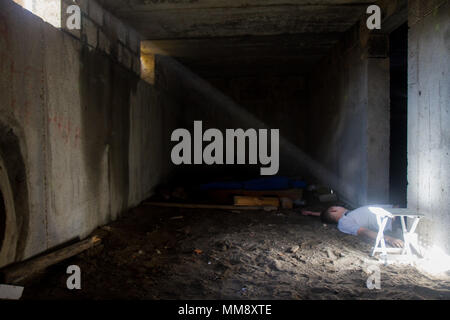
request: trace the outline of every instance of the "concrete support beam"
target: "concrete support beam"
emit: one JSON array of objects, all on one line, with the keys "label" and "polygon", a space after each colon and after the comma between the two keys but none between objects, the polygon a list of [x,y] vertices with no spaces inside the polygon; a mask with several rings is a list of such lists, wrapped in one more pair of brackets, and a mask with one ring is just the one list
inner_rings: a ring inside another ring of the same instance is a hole
[{"label": "concrete support beam", "polygon": [[427,219],[419,225],[419,231],[423,241],[430,245],[436,245],[450,253],[450,216],[449,212],[450,202],[450,66],[450,8],[449,1],[409,0],[409,23],[408,100],[408,206],[426,215]]},{"label": "concrete support beam", "polygon": [[368,32],[364,20],[357,25],[349,30],[341,40],[316,67],[308,82],[310,90],[308,121],[310,135],[307,140],[310,144],[308,151],[311,156],[329,171],[317,179],[335,189],[345,201],[354,206],[377,203],[387,203],[389,199],[389,139],[390,135],[389,64],[386,35]]}]

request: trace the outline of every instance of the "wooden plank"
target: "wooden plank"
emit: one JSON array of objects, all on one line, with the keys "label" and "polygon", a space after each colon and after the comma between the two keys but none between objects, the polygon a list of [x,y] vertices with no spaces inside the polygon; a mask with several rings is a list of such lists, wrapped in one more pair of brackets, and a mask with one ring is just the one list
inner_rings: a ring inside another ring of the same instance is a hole
[{"label": "wooden plank", "polygon": [[235,196],[234,199],[234,205],[237,206],[268,206],[279,207],[280,203],[279,199],[278,198],[268,197],[262,197],[240,196]]},{"label": "wooden plank", "polygon": [[162,207],[176,208],[193,209],[207,209],[230,210],[255,210],[274,211],[278,209],[277,207],[269,206],[253,206],[243,207],[231,205],[227,205],[205,204],[190,204],[178,203],[156,202],[144,202],[143,205]]},{"label": "wooden plank", "polygon": [[283,197],[281,198],[280,199],[281,207],[284,209],[293,209],[294,207],[294,203],[292,199],[284,197]]},{"label": "wooden plank", "polygon": [[50,266],[77,255],[86,250],[101,243],[101,238],[94,236],[85,240],[47,254],[4,268],[1,272],[3,281],[8,284],[14,284],[24,280],[30,276]]}]

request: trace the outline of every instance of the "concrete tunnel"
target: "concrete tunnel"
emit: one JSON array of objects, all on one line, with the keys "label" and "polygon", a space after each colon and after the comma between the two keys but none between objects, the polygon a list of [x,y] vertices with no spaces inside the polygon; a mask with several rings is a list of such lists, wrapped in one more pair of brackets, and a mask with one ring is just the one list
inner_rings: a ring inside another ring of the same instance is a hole
[{"label": "concrete tunnel", "polygon": [[[449,88],[450,8],[447,0],[355,0],[227,0],[170,1],[80,0],[4,0],[0,4],[0,266],[6,272],[88,238],[97,231],[116,230],[114,226],[135,217],[136,229],[152,236],[152,228],[166,220],[182,232],[208,210],[145,206],[149,199],[168,200],[167,192],[188,192],[190,204],[199,202],[198,186],[214,182],[260,179],[261,164],[230,163],[175,165],[171,157],[173,131],[183,127],[194,135],[194,122],[202,121],[203,130],[214,129],[225,134],[227,129],[279,130],[279,165],[275,176],[304,181],[303,200],[286,211],[241,214],[218,213],[200,219],[232,228],[242,224],[271,226],[276,216],[284,218],[278,236],[270,229],[238,231],[267,239],[281,239],[273,248],[291,248],[292,262],[274,262],[276,272],[287,272],[297,263],[312,271],[311,257],[322,251],[326,260],[335,255],[330,243],[342,240],[341,248],[357,246],[333,228],[300,213],[302,209],[339,205],[351,209],[371,205],[392,204],[423,215],[417,230],[419,242],[427,250],[439,250],[439,258],[450,254]],[[256,282],[237,297],[229,284],[220,290],[165,292],[162,285],[133,297],[160,298],[263,298],[330,298],[331,291],[286,289],[256,290],[266,282],[263,273]],[[186,250],[213,266],[214,249],[199,249],[204,244],[239,232],[233,229],[225,235],[219,228],[210,234],[205,222],[204,242],[191,242]],[[184,246],[175,230],[164,245],[152,247],[151,270],[157,270],[153,255],[166,257],[164,248],[174,248],[173,259],[183,259],[177,248]],[[423,287],[441,285],[441,291],[410,297],[411,291],[398,294],[405,299],[450,297],[448,280],[439,279],[431,284],[424,280]],[[302,254],[304,239],[284,243],[303,225],[320,238]],[[368,7],[375,4],[380,10],[380,28],[368,29]],[[333,195],[334,203],[320,203],[314,193],[320,187]],[[114,235],[102,241],[101,251],[119,242]],[[28,298],[46,285],[21,281],[31,288]],[[336,241],[318,236],[323,228],[331,229]],[[359,295],[370,299],[375,296],[357,291],[340,297],[352,299]],[[367,259],[369,242],[355,248]],[[172,232],[164,226],[164,234],[155,236],[155,244]],[[87,252],[69,259],[92,259]],[[84,297],[103,297],[102,293],[90,291]],[[257,270],[266,268],[253,260],[245,255]],[[248,149],[241,155],[244,162],[250,158]],[[66,274],[55,267],[55,278]],[[393,266],[399,274],[406,266]],[[222,238],[224,243],[234,243],[232,238]],[[192,139],[193,154],[199,150]],[[238,246],[246,247],[246,236]],[[412,284],[405,275],[406,288]],[[305,271],[310,282],[315,277]],[[127,290],[114,297],[127,296]],[[157,282],[158,274],[150,275]]]}]

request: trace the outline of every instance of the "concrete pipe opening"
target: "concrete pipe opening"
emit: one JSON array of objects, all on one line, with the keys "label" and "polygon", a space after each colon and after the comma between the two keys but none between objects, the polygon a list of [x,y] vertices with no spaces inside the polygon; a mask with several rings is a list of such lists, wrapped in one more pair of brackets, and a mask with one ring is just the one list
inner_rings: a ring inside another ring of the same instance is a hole
[{"label": "concrete pipe opening", "polygon": [[3,194],[2,193],[0,189],[0,248],[2,248],[5,233],[6,221],[6,208],[4,202]]},{"label": "concrete pipe opening", "polygon": [[11,187],[6,169],[3,160],[0,155],[0,267],[7,265],[15,261],[18,234],[15,214],[13,193]]}]

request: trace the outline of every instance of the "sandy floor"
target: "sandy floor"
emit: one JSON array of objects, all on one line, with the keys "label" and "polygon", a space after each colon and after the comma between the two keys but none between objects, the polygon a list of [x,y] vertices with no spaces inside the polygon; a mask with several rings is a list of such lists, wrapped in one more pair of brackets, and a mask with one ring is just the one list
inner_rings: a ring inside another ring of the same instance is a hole
[{"label": "sandy floor", "polygon": [[[450,278],[435,278],[423,274],[409,266],[381,266],[381,290],[370,291],[366,286],[368,275],[364,270],[377,261],[369,258],[370,244],[362,242],[355,237],[343,235],[333,226],[325,226],[316,218],[304,217],[295,212],[240,212],[188,210],[146,207],[133,209],[123,219],[98,231],[104,238],[102,245],[51,268],[26,284],[24,299],[257,299],[450,299]],[[69,291],[66,287],[66,267],[72,264],[80,265],[82,272],[82,291]]]}]

